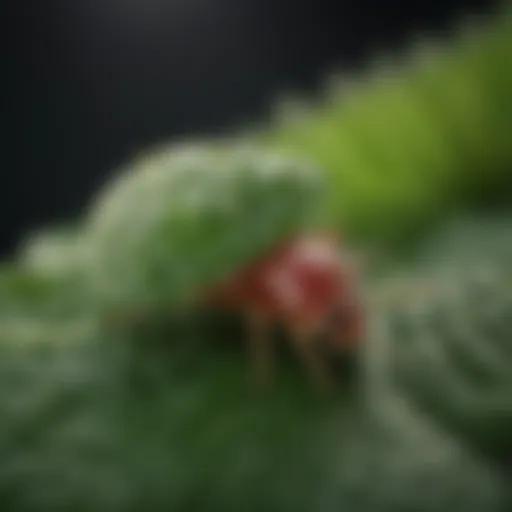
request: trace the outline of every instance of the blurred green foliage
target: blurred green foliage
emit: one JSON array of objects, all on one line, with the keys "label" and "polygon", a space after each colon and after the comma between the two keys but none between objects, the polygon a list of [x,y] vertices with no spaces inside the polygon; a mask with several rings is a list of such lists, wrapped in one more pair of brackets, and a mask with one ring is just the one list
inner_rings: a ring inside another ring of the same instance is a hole
[{"label": "blurred green foliage", "polygon": [[487,206],[491,203],[509,201],[512,184],[512,64],[512,9],[504,8],[497,16],[471,25],[465,22],[454,36],[436,42],[428,39],[412,46],[409,53],[401,59],[376,60],[365,75],[358,79],[340,76],[332,79],[323,96],[310,105],[291,102],[275,116],[264,130],[252,135],[271,147],[316,159],[327,169],[330,181],[329,215],[352,237],[374,243],[401,242],[434,225],[448,213],[462,207]]}]

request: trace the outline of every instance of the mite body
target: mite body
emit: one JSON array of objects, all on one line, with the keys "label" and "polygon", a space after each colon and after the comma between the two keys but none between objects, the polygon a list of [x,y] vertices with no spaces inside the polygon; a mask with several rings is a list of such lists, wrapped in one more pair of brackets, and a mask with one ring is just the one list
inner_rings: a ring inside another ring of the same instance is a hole
[{"label": "mite body", "polygon": [[275,321],[283,325],[294,348],[316,384],[324,388],[331,386],[331,378],[326,366],[317,353],[319,339],[339,350],[348,350],[361,342],[364,335],[363,309],[358,297],[355,270],[340,250],[340,243],[335,235],[302,235],[288,240],[245,269],[235,274],[227,281],[207,292],[206,302],[210,307],[244,312],[248,326],[249,344],[256,377],[262,383],[267,382],[273,361],[270,328]]}]

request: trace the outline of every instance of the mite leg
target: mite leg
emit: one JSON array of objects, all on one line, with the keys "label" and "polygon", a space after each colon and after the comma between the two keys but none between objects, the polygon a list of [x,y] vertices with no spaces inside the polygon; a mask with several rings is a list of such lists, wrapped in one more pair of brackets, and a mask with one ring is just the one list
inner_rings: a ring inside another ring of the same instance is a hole
[{"label": "mite leg", "polygon": [[289,325],[290,339],[294,349],[316,387],[322,391],[327,392],[332,390],[334,386],[334,382],[327,366],[325,362],[317,351],[314,336],[316,329],[302,326],[300,327]]},{"label": "mite leg", "polygon": [[251,365],[251,373],[257,387],[266,387],[272,379],[274,366],[274,353],[272,343],[270,328],[270,320],[268,316],[259,311],[252,310],[247,312],[247,323],[249,356]]},{"label": "mite leg", "polygon": [[363,340],[365,335],[365,319],[362,308],[362,305],[356,302],[350,303],[342,303],[338,304],[329,320],[327,327],[327,336],[331,347],[337,351],[344,352],[349,352],[356,348]]}]

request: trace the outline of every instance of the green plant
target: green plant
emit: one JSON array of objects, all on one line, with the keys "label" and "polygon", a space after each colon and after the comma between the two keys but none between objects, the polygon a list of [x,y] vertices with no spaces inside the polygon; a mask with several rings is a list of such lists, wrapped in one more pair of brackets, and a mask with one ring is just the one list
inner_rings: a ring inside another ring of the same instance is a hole
[{"label": "green plant", "polygon": [[[246,379],[243,335],[236,324],[216,318],[154,316],[137,329],[113,330],[83,313],[94,309],[58,309],[58,318],[48,314],[48,304],[73,304],[69,297],[83,297],[72,280],[60,279],[53,287],[44,285],[48,278],[23,268],[5,270],[1,310],[8,313],[0,323],[0,408],[3,420],[0,437],[0,503],[8,510],[26,511],[65,510],[318,510],[506,511],[511,497],[506,483],[512,389],[510,374],[510,268],[512,219],[492,220],[460,224],[418,249],[415,257],[366,281],[364,289],[369,310],[370,334],[357,356],[340,374],[340,390],[327,400],[318,397],[289,358],[282,358],[284,371],[269,393],[254,394]],[[37,331],[16,330],[6,319],[18,318],[20,326],[43,307]]]},{"label": "green plant", "polygon": [[341,76],[332,78],[324,93],[309,104],[285,101],[285,108],[279,109],[267,125],[249,136],[273,148],[314,159],[327,169],[330,182],[329,216],[338,221],[340,228],[355,239],[385,244],[401,243],[435,225],[446,215],[461,207],[488,206],[490,202],[508,202],[512,184],[512,155],[509,141],[512,133],[512,102],[510,94],[512,87],[512,30],[510,10],[507,6],[484,22],[476,24],[463,23],[455,36],[437,41],[428,39],[411,46],[411,52],[404,58],[377,59],[363,77]]}]

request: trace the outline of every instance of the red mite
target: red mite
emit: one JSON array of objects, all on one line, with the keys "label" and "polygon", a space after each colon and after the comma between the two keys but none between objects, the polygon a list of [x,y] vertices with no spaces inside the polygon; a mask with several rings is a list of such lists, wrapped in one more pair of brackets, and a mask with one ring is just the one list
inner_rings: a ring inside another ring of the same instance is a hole
[{"label": "red mite", "polygon": [[332,381],[326,366],[316,351],[318,336],[334,348],[343,351],[350,350],[359,344],[364,336],[364,320],[363,309],[358,297],[355,268],[344,258],[338,237],[330,234],[313,234],[294,237],[286,241],[249,266],[206,293],[206,303],[213,308],[241,311],[247,316],[251,355],[257,377],[261,383],[266,382],[272,363],[270,332],[271,323],[278,322],[283,325],[295,350],[316,384],[323,388],[331,387]]}]

